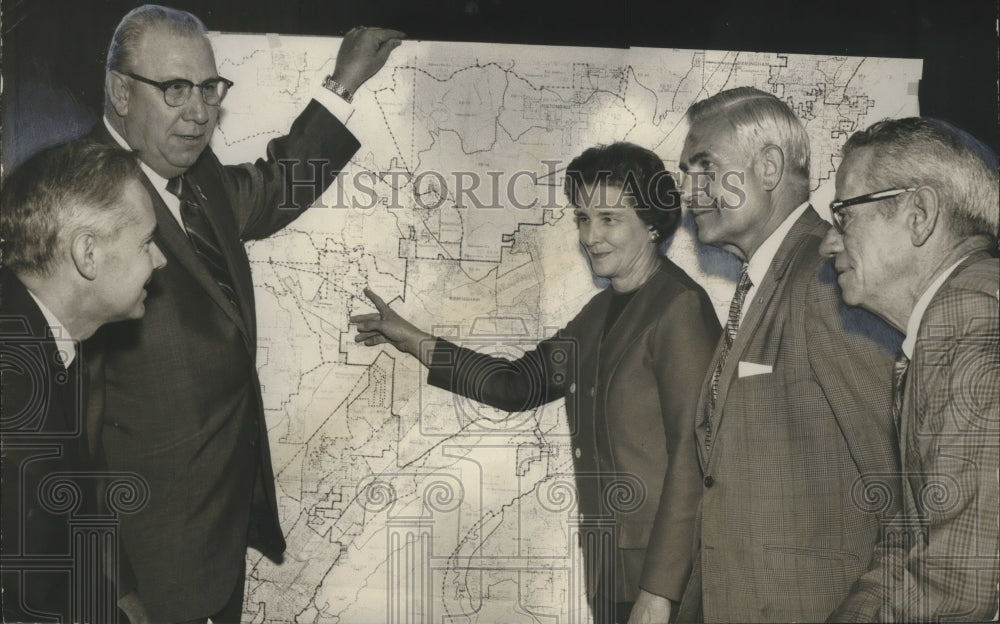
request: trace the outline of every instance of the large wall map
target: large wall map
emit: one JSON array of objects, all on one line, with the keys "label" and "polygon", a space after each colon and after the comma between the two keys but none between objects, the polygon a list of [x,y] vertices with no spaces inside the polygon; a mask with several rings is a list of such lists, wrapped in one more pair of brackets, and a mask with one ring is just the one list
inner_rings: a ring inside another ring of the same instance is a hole
[{"label": "large wall map", "polygon": [[[404,41],[386,67],[357,93],[351,126],[363,147],[320,204],[277,235],[248,245],[256,287],[260,339],[258,357],[283,525],[289,542],[284,563],[277,566],[251,550],[244,620],[258,622],[375,623],[432,622],[587,622],[567,426],[561,401],[532,412],[509,415],[428,387],[420,364],[390,348],[370,349],[354,345],[349,315],[372,310],[361,290],[369,286],[417,325],[476,348],[513,357],[567,322],[599,288],[577,244],[572,215],[562,195],[562,171],[569,159],[593,144],[625,139],[656,150],[673,171],[686,129],[682,114],[691,103],[732,86],[753,85],[787,101],[805,123],[812,143],[813,204],[828,204],[839,150],[849,134],[879,119],[916,114],[921,61],[871,58],[656,49],[605,49]],[[225,163],[251,160],[263,154],[267,140],[284,133],[332,65],[338,39],[213,33],[219,73],[235,81],[212,145]],[[668,245],[667,254],[707,288],[721,317],[728,305],[738,265],[728,254],[696,244],[689,219]]]}]

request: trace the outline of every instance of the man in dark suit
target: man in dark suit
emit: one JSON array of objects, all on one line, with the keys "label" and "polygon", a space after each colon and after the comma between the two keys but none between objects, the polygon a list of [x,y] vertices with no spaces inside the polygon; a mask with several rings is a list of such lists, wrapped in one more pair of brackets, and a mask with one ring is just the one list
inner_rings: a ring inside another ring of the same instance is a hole
[{"label": "man in dark suit", "polygon": [[686,113],[691,125],[679,163],[686,176],[682,189],[695,219],[700,241],[729,250],[745,263],[724,331],[703,386],[695,429],[705,486],[696,524],[695,565],[678,614],[682,622],[702,617],[709,622],[816,621],[825,619],[866,568],[878,536],[880,510],[862,509],[854,502],[871,478],[897,469],[896,438],[889,414],[891,345],[899,337],[871,314],[846,308],[840,301],[832,266],[816,252],[829,226],[809,205],[809,146],[805,129],[786,104],[774,96],[752,88],[736,88],[695,104]]},{"label": "man in dark suit", "polygon": [[97,414],[85,415],[83,357],[76,342],[88,338],[104,323],[143,316],[146,285],[154,271],[166,262],[152,237],[156,223],[151,202],[140,181],[141,172],[133,152],[82,139],[40,152],[6,177],[0,199],[0,233],[4,241],[4,265],[0,270],[0,363],[2,455],[2,610],[4,622],[90,621],[94,613],[82,610],[98,601],[99,580],[80,573],[81,554],[71,540],[70,516],[92,515],[96,511],[94,469],[100,467]]},{"label": "man in dark suit", "polygon": [[1000,535],[997,475],[1000,468],[1000,262],[995,256],[1000,213],[997,156],[971,135],[942,121],[920,118],[882,121],[848,139],[836,180],[836,200],[830,205],[836,228],[829,231],[821,252],[833,257],[845,301],[876,313],[906,334],[895,368],[893,414],[900,432],[902,512],[887,528],[871,566],[830,619],[837,621],[985,621],[997,615]]},{"label": "man in dark suit", "polygon": [[134,621],[146,614],[157,620],[239,621],[242,611],[246,549],[249,544],[277,561],[284,550],[256,363],[256,340],[253,283],[243,241],[266,237],[288,224],[315,201],[360,145],[343,124],[352,113],[352,93],[380,69],[403,33],[379,29],[355,28],[344,37],[334,71],[285,136],[270,141],[266,160],[238,166],[223,166],[207,146],[218,121],[220,104],[232,83],[219,76],[203,23],[190,13],[147,4],[132,11],[120,23],[108,50],[105,119],[93,134],[138,151],[159,227],[156,239],[170,263],[150,295],[145,323],[99,336],[106,365],[103,441],[111,468],[138,472],[149,482],[150,502],[143,511],[123,518],[122,607]]}]

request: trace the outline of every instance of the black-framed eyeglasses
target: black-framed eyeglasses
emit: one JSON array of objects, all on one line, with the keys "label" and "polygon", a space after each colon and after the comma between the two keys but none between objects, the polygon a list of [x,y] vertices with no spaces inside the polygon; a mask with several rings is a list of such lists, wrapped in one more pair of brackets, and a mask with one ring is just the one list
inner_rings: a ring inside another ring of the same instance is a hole
[{"label": "black-framed eyeglasses", "polygon": [[196,87],[200,90],[202,99],[206,105],[218,106],[225,97],[229,89],[235,84],[231,81],[222,77],[211,78],[199,84],[194,83],[186,79],[174,79],[162,82],[156,81],[132,72],[120,72],[141,82],[151,85],[161,90],[166,104],[172,107],[178,107],[184,105],[191,98],[192,90]]},{"label": "black-framed eyeglasses", "polygon": [[915,187],[887,189],[850,198],[841,200],[835,200],[830,203],[830,211],[833,224],[839,233],[843,234],[846,221],[844,209],[851,206],[875,202],[896,197],[904,193],[916,191]]}]

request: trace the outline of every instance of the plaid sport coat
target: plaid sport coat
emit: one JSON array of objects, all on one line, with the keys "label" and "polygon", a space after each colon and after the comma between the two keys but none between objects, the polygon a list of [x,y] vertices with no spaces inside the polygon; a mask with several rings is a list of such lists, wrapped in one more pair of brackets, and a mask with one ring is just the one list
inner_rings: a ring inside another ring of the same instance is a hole
[{"label": "plaid sport coat", "polygon": [[1000,467],[1000,314],[997,294],[1000,287],[1000,261],[981,251],[964,260],[933,297],[921,321],[903,389],[901,417],[902,515],[888,525],[871,567],[830,619],[834,621],[984,621],[995,617],[998,609],[997,585],[1000,578],[1000,506],[998,502],[998,471]]},{"label": "plaid sport coat", "polygon": [[[738,622],[823,621],[848,593],[855,580],[867,569],[878,536],[881,515],[891,511],[870,503],[871,476],[898,471],[897,442],[891,416],[892,359],[902,337],[872,314],[843,305],[832,264],[817,251],[828,226],[810,206],[787,233],[744,316],[720,377],[716,410],[711,410],[711,376],[719,356],[718,348],[702,388],[696,432],[705,485],[696,525],[694,568],[678,613],[679,621]],[[879,500],[898,505],[891,492]],[[711,445],[705,443],[710,427]]]}]

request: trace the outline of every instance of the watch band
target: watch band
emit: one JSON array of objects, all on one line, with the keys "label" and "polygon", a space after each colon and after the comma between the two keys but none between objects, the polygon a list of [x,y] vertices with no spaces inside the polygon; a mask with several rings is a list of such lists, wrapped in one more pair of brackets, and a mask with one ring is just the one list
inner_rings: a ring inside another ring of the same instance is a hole
[{"label": "watch band", "polygon": [[353,94],[345,87],[334,79],[332,75],[327,75],[322,84],[323,87],[334,93],[349,103],[353,103]]}]

